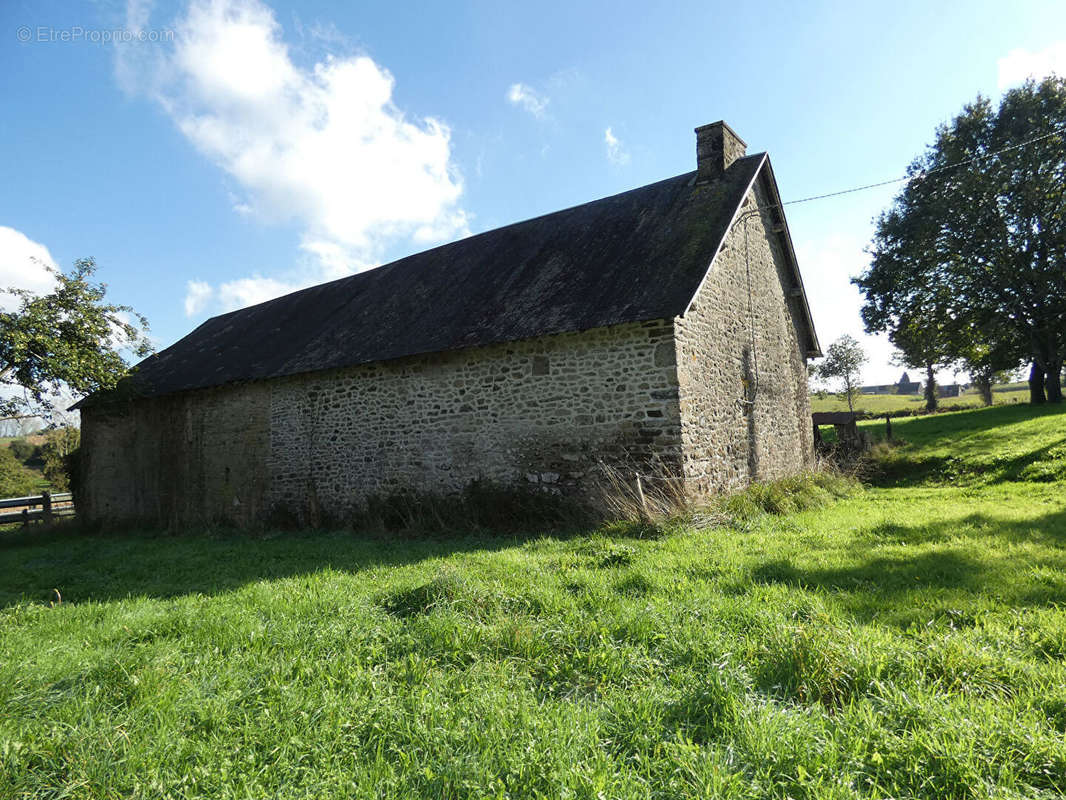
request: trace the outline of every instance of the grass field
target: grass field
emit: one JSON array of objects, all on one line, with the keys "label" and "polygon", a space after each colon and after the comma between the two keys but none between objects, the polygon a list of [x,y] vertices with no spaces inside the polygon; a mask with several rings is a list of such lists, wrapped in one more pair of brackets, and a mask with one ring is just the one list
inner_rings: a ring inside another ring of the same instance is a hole
[{"label": "grass field", "polygon": [[[925,400],[921,394],[915,395],[861,395],[854,403],[855,411],[873,414],[881,414],[897,412],[920,412],[924,410]],[[995,405],[1021,403],[1027,403],[1029,399],[1029,391],[1026,383],[1016,383],[1007,385],[994,387],[993,401]],[[824,396],[811,395],[812,411],[847,411],[848,407],[847,401],[831,394]],[[940,399],[940,405],[947,407],[980,407],[982,403],[980,396],[975,390],[969,390],[957,397]]]},{"label": "grass field", "polygon": [[1066,786],[1066,412],[1005,407],[899,420],[894,433],[909,444],[879,448],[874,485],[815,509],[781,515],[740,514],[731,524],[700,530],[680,525],[641,539],[620,528],[580,533],[387,539],[337,531],[254,538],[234,534],[53,536],[0,543],[0,798],[116,797],[307,798],[313,797],[832,798],[868,797],[977,798],[1060,797]]}]

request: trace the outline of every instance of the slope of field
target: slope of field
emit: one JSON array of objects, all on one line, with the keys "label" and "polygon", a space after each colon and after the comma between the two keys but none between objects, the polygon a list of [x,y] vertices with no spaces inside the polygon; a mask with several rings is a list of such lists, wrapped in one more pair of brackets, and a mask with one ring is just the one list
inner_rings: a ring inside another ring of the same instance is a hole
[{"label": "slope of field", "polygon": [[[861,395],[854,402],[855,411],[873,414],[882,414],[898,412],[910,412],[917,413],[924,410],[925,400],[921,394],[915,395]],[[1027,403],[1029,399],[1029,391],[1026,383],[1018,383],[996,387],[993,396],[994,405]],[[847,411],[848,407],[847,401],[831,394],[826,396],[812,395],[811,400],[812,411]],[[980,407],[982,403],[980,396],[975,390],[969,390],[956,397],[940,398],[940,405],[947,407]]]},{"label": "slope of field", "polygon": [[707,530],[678,526],[651,538],[625,537],[619,529],[568,535],[391,537],[335,532],[253,538],[232,534],[53,536],[0,543],[0,797],[511,797],[639,798],[658,797],[928,798],[1055,797],[1066,791],[1066,462],[1064,412],[1012,406],[898,421],[894,433],[907,443],[880,451],[875,485],[811,511],[749,517]]}]

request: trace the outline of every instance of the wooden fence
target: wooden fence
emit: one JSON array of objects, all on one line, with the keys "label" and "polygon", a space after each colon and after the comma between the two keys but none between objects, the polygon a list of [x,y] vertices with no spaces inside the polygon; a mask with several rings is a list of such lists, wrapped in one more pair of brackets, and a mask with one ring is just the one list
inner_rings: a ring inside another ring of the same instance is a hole
[{"label": "wooden fence", "polygon": [[4,524],[21,523],[25,526],[34,521],[49,523],[58,518],[73,516],[75,512],[71,493],[52,493],[45,491],[41,495],[15,498],[0,499],[0,525]]}]

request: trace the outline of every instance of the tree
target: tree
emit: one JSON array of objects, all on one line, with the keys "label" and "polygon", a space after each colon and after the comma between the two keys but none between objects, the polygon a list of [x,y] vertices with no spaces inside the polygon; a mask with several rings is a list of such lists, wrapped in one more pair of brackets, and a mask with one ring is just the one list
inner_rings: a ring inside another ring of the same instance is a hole
[{"label": "tree", "polygon": [[106,286],[91,280],[96,268],[92,258],[77,260],[69,273],[52,270],[58,284],[51,293],[38,296],[30,291],[12,288],[3,291],[17,298],[17,306],[14,311],[0,313],[0,387],[7,387],[0,397],[0,419],[37,417],[50,420],[63,393],[84,394],[113,387],[128,372],[123,350],[141,359],[151,352],[147,321],[129,307],[105,302]]},{"label": "tree", "polygon": [[43,461],[43,474],[55,490],[66,491],[70,489],[71,468],[71,460],[80,445],[80,432],[78,428],[68,426],[50,430],[41,449]]},{"label": "tree", "polygon": [[919,309],[935,308],[952,357],[962,360],[975,353],[995,354],[995,370],[1010,368],[1013,354],[1021,353],[1032,363],[1031,402],[1062,402],[1060,375],[1066,347],[1066,80],[1053,77],[1006,92],[997,110],[983,96],[967,106],[953,121],[937,130],[935,142],[907,171],[911,179],[877,222],[870,267],[854,281],[866,295],[863,316],[869,332],[894,332],[914,323]]},{"label": "tree", "polygon": [[867,357],[858,341],[845,333],[830,345],[829,344],[823,361],[814,368],[815,375],[825,380],[839,380],[844,388],[838,395],[847,400],[850,411],[854,411],[854,398],[858,396],[861,367],[867,362]]},{"label": "tree", "polygon": [[955,360],[952,351],[949,329],[939,317],[937,308],[912,308],[899,316],[895,327],[889,334],[890,340],[899,352],[901,365],[908,367],[924,369],[926,376],[924,392],[927,411],[935,411],[938,404],[938,395],[935,375],[938,370],[949,365]]},{"label": "tree", "polygon": [[969,374],[980,395],[985,406],[991,406],[993,402],[992,388],[995,383],[1009,382],[1010,376],[1026,358],[1025,348],[1012,337],[1006,334],[987,336],[976,333],[964,333],[956,339],[955,350],[961,363]]}]

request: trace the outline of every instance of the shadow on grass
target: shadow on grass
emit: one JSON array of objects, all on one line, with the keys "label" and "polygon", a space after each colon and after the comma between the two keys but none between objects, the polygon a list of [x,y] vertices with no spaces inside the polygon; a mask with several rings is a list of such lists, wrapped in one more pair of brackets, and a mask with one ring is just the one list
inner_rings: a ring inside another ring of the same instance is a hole
[{"label": "shadow on grass", "polygon": [[886,459],[876,465],[871,480],[879,486],[904,488],[935,483],[955,483],[962,481],[987,485],[1008,482],[1027,482],[1042,483],[1066,480],[1066,460],[1058,455],[1066,451],[1066,436],[1042,447],[1014,456],[992,455],[980,461],[961,455],[948,455],[913,458],[904,453],[898,458]]},{"label": "shadow on grass", "polygon": [[[1027,404],[1018,404],[946,412],[894,419],[893,426],[907,439],[925,446],[954,443],[965,437],[979,437],[984,432],[1034,419],[1066,415],[1066,404],[1060,405],[1031,406]],[[883,438],[884,423],[881,418],[860,423],[862,427],[868,430],[878,438]]]},{"label": "shadow on grass", "polygon": [[[1046,426],[1039,434],[1033,426],[1017,429],[1011,427],[1046,418],[1062,417],[1066,412],[1066,405],[1037,407],[1015,405],[915,417],[896,422],[896,436],[907,443],[875,459],[868,477],[874,484],[895,487],[910,487],[922,484],[963,482],[984,485],[1006,482],[1047,482],[1066,479],[1066,438],[1049,439],[1059,430]],[[863,428],[878,441],[884,440],[883,423],[863,423]],[[1027,452],[1017,452],[1013,447],[1028,440],[1040,445]],[[1017,430],[1020,440],[1013,441],[1009,432]],[[1048,419],[1048,425],[1054,425],[1058,420]]]},{"label": "shadow on grass", "polygon": [[167,598],[196,593],[211,595],[232,591],[252,582],[288,578],[330,569],[354,574],[381,567],[400,566],[467,552],[500,550],[549,535],[563,539],[589,531],[545,531],[507,534],[369,534],[329,531],[308,531],[255,535],[235,531],[173,534],[144,530],[103,534],[86,533],[73,526],[46,530],[0,534],[0,608],[27,601],[42,602],[53,600],[57,589],[65,602],[105,601],[135,597]]},{"label": "shadow on grass", "polygon": [[[856,541],[844,555],[854,563],[840,566],[800,566],[782,558],[761,563],[750,572],[754,583],[780,584],[833,594],[858,621],[889,620],[905,625],[928,618],[930,609],[983,602],[992,596],[1001,609],[1066,604],[1066,511],[1057,511],[1026,521],[1003,520],[980,514],[934,524],[901,525],[893,523],[876,526],[865,539]],[[950,548],[930,549],[912,556],[871,556],[870,536],[887,544],[928,545],[955,540]],[[1022,566],[1016,556],[1008,560],[1002,556],[1008,544],[1031,543],[1047,548],[1046,554],[1028,559]],[[973,547],[956,544],[959,535],[973,540]],[[1039,570],[1047,570],[1051,577],[1040,577]]]}]

